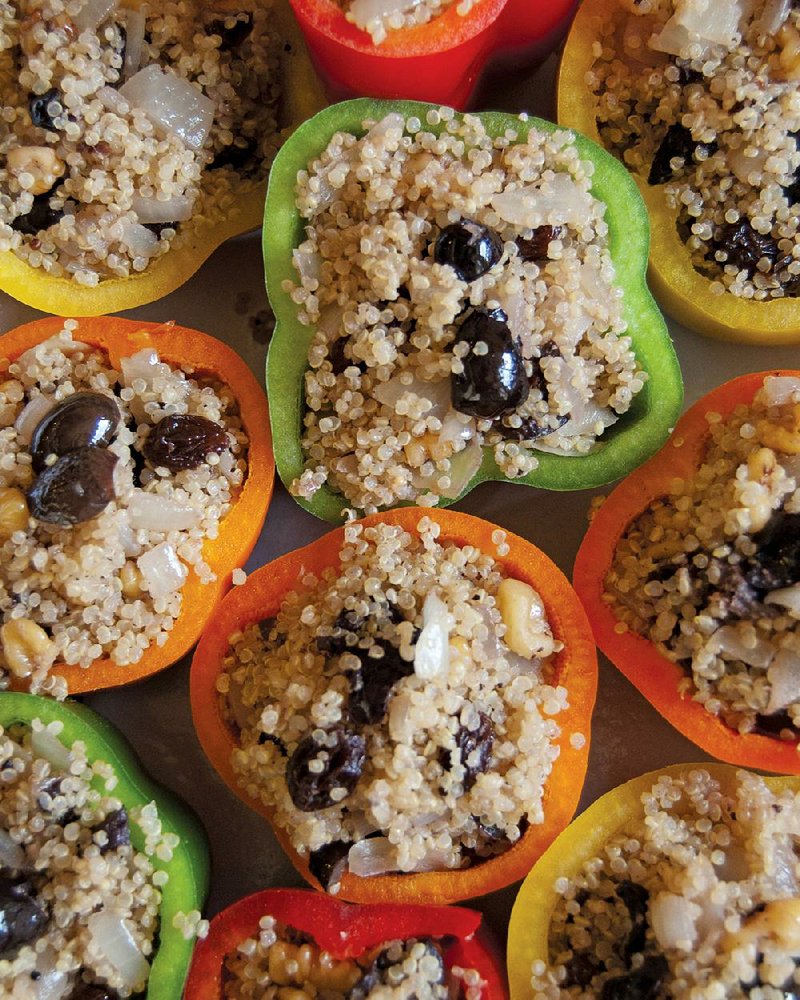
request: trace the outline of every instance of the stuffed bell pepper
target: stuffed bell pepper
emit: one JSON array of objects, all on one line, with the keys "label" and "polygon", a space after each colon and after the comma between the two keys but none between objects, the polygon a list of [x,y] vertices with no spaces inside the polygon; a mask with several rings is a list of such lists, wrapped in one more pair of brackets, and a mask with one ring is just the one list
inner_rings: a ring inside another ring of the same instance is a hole
[{"label": "stuffed bell pepper", "polygon": [[401,504],[447,505],[487,478],[562,490],[586,488],[616,479],[643,461],[665,438],[680,409],[683,383],[665,324],[644,283],[648,238],[646,213],[630,177],[614,159],[584,138],[546,122],[496,113],[463,116],[425,104],[353,101],[327,109],[299,129],[280,152],[271,175],[264,238],[267,284],[277,323],[267,365],[278,469],[289,490],[304,507],[329,520],[341,520],[346,509],[369,513]]},{"label": "stuffed bell pepper", "polygon": [[324,104],[286,0],[169,0],[155,5],[132,0],[9,0],[0,11],[0,289],[43,311],[69,315],[94,315],[119,311],[160,298],[185,282],[222,241],[260,225],[267,170],[287,129]]},{"label": "stuffed bell pepper", "polygon": [[0,380],[0,580],[0,687],[22,687],[57,697],[129,683],[173,664],[194,645],[211,610],[255,545],[271,495],[274,470],[264,393],[239,355],[213,337],[169,323],[161,325],[108,317],[82,320],[42,319],[10,331],[0,341],[3,356]]},{"label": "stuffed bell pepper", "polygon": [[712,756],[732,763],[785,773],[800,773],[800,472],[800,372],[776,371],[741,376],[706,395],[681,418],[669,443],[644,466],[621,483],[596,512],[576,559],[574,583],[590,618],[598,645],[668,721]]},{"label": "stuffed bell pepper", "polygon": [[449,902],[481,895],[519,879],[571,816],[577,804],[586,768],[597,673],[594,647],[581,605],[556,567],[529,543],[470,515],[407,508],[349,524],[255,572],[218,607],[197,648],[190,675],[194,723],[205,752],[224,780],[246,803],[264,815],[299,871],[313,884],[357,902]]},{"label": "stuffed bell pepper", "polygon": [[506,995],[505,972],[486,938],[479,913],[464,908],[381,904],[355,906],[307,890],[269,889],[240,900],[213,918],[208,935],[196,948],[184,996],[188,1000],[259,1000],[291,989],[296,1000],[323,995],[331,1000],[385,996],[388,988],[396,996],[446,1000],[455,994],[469,1000],[502,1000]]},{"label": "stuffed bell pepper", "polygon": [[755,344],[786,344],[800,341],[800,96],[800,8],[789,2],[748,3],[743,0],[654,0],[645,4],[629,0],[585,0],[576,16],[562,59],[558,88],[558,120],[600,141],[631,170],[647,203],[652,227],[650,282],[658,299],[675,319],[706,335]]},{"label": "stuffed bell pepper", "polygon": [[563,832],[526,878],[516,900],[509,927],[508,964],[512,1000],[546,997],[550,1000],[620,1000],[670,998],[774,998],[795,996],[800,982],[798,919],[800,908],[797,843],[800,836],[800,784],[797,778],[768,778],[720,764],[683,764],[637,777],[602,796]]},{"label": "stuffed bell pepper", "polygon": [[108,723],[83,706],[4,691],[0,695],[0,865],[0,992],[3,997],[37,1000],[119,1000],[133,995],[151,1000],[175,1000],[180,996],[193,950],[193,938],[206,927],[200,916],[208,881],[207,843],[198,821],[172,795],[143,775],[130,747]]}]

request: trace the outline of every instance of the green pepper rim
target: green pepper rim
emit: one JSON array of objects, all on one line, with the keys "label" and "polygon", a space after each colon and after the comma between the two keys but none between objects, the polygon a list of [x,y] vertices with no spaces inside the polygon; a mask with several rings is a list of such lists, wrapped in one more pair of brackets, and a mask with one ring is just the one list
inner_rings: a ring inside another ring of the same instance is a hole
[{"label": "green pepper rim", "polygon": [[[202,909],[209,886],[209,855],[206,835],[197,817],[172,793],[146,775],[127,740],[108,722],[86,706],[73,701],[59,702],[24,693],[4,692],[0,694],[0,725],[6,729],[15,724],[31,725],[35,718],[46,724],[56,721],[64,723],[60,739],[70,745],[79,740],[85,743],[89,760],[103,760],[113,767],[118,783],[113,793],[129,808],[155,801],[163,829],[177,834],[181,839],[171,861],[165,862],[153,855],[150,860],[155,868],[169,872],[169,881],[161,889],[162,901],[159,913],[159,943],[151,962],[151,970],[145,995],[146,1000],[174,1000],[181,996],[194,948],[194,941],[185,939],[181,931],[171,925],[176,912]],[[131,824],[131,841],[138,850],[144,849],[144,836],[137,824]]]},{"label": "green pepper rim", "polygon": [[[650,237],[648,213],[634,181],[624,166],[593,141],[578,133],[573,133],[582,158],[593,162],[592,192],[606,204],[610,252],[615,266],[618,286],[624,288],[624,314],[639,364],[650,376],[628,412],[604,434],[600,447],[588,455],[566,456],[537,452],[539,466],[525,477],[510,480],[498,470],[490,446],[485,446],[482,464],[458,498],[441,500],[439,506],[454,504],[480,483],[493,480],[560,491],[594,488],[622,477],[654,454],[665,441],[683,405],[683,386],[679,363],[663,317],[645,283]],[[277,469],[287,488],[304,471],[301,432],[304,409],[303,385],[309,345],[315,330],[299,323],[296,307],[281,284],[296,279],[291,252],[303,240],[304,224],[294,203],[297,172],[306,169],[339,130],[363,136],[365,119],[378,120],[391,111],[426,122],[426,114],[437,106],[420,102],[358,99],[331,106],[304,123],[283,146],[272,167],[266,201],[263,240],[266,286],[277,322],[267,357],[267,386]],[[552,133],[564,127],[533,117],[523,120],[509,113],[487,112],[476,115],[492,135],[501,135],[510,127],[524,134],[530,126]],[[310,513],[337,524],[343,520],[342,510],[350,504],[326,483],[310,500],[294,497]],[[444,126],[426,126],[439,133]]]}]

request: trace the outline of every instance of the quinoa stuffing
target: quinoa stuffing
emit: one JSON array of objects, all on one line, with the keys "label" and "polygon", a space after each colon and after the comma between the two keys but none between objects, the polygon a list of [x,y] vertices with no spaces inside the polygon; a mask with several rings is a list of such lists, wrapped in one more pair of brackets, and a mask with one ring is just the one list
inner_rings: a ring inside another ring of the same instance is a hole
[{"label": "quinoa stuffing", "polygon": [[603,143],[646,183],[662,186],[669,206],[676,212],[678,230],[689,251],[695,268],[710,279],[712,292],[759,300],[800,295],[800,32],[800,7],[786,0],[751,3],[746,0],[619,0],[616,16],[604,18],[595,47],[596,60],[586,82],[595,96],[598,127]]},{"label": "quinoa stuffing", "polygon": [[483,981],[476,970],[446,965],[442,944],[431,938],[388,941],[356,959],[337,959],[319,947],[312,937],[267,915],[260,919],[258,936],[247,939],[224,959],[223,1000],[288,1000],[290,989],[293,1000],[312,1000],[321,995],[327,1000],[448,1000],[455,995],[468,1000],[481,1000]]},{"label": "quinoa stuffing", "polygon": [[0,390],[0,687],[23,679],[31,690],[65,698],[67,684],[49,670],[57,662],[87,667],[103,656],[122,666],[137,662],[152,643],[163,645],[181,610],[181,589],[191,571],[206,583],[215,577],[203,557],[204,539],[213,537],[240,490],[246,474],[247,441],[232,391],[223,384],[161,361],[151,347],[123,359],[118,372],[103,351],[81,342],[78,322],[67,319],[61,332],[7,363]]},{"label": "quinoa stuffing", "polygon": [[[65,746],[59,738],[63,723],[55,722],[45,726],[36,719],[31,728],[18,725],[0,733],[0,994],[12,1000],[116,1000],[138,994],[146,985],[157,937],[162,888],[169,874],[157,869],[158,859],[169,860],[179,840],[176,834],[163,832],[155,803],[130,811],[113,794],[117,780],[112,767],[104,761],[88,761],[83,743]],[[132,828],[137,828],[143,851],[132,845]]]},{"label": "quinoa stuffing", "polygon": [[277,147],[278,38],[270,27],[271,2],[244,0],[237,11],[196,0],[172,0],[151,4],[114,0],[0,0],[0,251],[11,251],[31,266],[87,286],[141,272],[172,247],[190,246],[198,233],[236,212],[236,194],[261,184]]},{"label": "quinoa stuffing", "polygon": [[337,0],[338,5],[344,10],[348,21],[370,34],[373,44],[378,45],[385,41],[390,31],[408,28],[427,23],[438,16],[455,3],[457,14],[465,16],[479,0],[408,0]]},{"label": "quinoa stuffing", "polygon": [[510,848],[529,825],[543,822],[543,789],[559,750],[554,741],[561,731],[553,717],[568,706],[566,689],[557,685],[552,660],[563,644],[552,635],[540,596],[525,582],[504,576],[501,564],[476,548],[438,540],[439,526],[422,515],[417,539],[395,524],[347,525],[338,569],[303,578],[303,590],[286,594],[277,615],[230,636],[230,651],[217,681],[222,713],[237,734],[231,765],[242,787],[265,806],[322,883],[335,892],[345,867],[355,875],[446,870],[470,866]]},{"label": "quinoa stuffing", "polygon": [[426,122],[392,112],[378,122],[364,122],[365,136],[337,132],[322,155],[298,175],[297,206],[306,224],[306,238],[293,253],[299,282],[284,282],[302,322],[314,328],[305,380],[304,471],[290,491],[307,500],[326,482],[357,510],[370,512],[406,501],[429,506],[458,496],[477,472],[487,445],[504,476],[523,477],[537,467],[536,449],[579,455],[597,448],[600,436],[626,412],[644,383],[622,315],[622,290],[615,286],[603,205],[591,194],[592,163],[580,159],[573,132],[545,132],[524,123],[494,139],[478,118],[444,109],[428,111]]},{"label": "quinoa stuffing", "polygon": [[741,733],[756,732],[797,740],[800,730],[800,378],[767,376],[751,405],[739,406],[728,420],[709,412],[709,439],[702,463],[690,480],[674,480],[668,495],[655,501],[630,524],[619,544],[605,582],[605,597],[623,626],[652,640],[666,657],[680,664],[687,673],[680,689]]},{"label": "quinoa stuffing", "polygon": [[574,878],[559,877],[554,886],[559,897],[551,920],[548,946],[549,966],[539,959],[533,966],[532,984],[535,1000],[566,998],[718,1000],[745,997],[773,1000],[796,996],[800,987],[800,885],[797,878],[800,835],[800,795],[790,790],[773,792],[759,776],[739,770],[733,794],[727,794],[705,770],[688,770],[676,778],[662,774],[641,798],[642,814],[618,830]]}]

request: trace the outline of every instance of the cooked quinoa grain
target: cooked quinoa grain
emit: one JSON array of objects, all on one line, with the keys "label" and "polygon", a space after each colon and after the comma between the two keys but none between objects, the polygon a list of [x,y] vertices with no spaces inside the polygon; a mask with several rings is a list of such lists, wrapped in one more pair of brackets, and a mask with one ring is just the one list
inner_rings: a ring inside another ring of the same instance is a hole
[{"label": "cooked quinoa grain", "polygon": [[[43,724],[36,719],[31,729],[19,725],[0,732],[0,911],[2,915],[0,962],[0,994],[13,1000],[38,1000],[41,996],[65,998],[93,996],[92,986],[110,1000],[138,994],[146,985],[157,934],[162,887],[169,876],[154,866],[155,859],[177,847],[177,835],[163,832],[154,802],[130,813],[113,793],[117,779],[109,763],[88,760],[82,742],[67,746],[59,739],[62,723]],[[137,829],[145,850],[131,846],[132,827]]]},{"label": "cooked quinoa grain", "polygon": [[709,440],[702,463],[690,481],[674,480],[669,495],[654,502],[630,524],[619,544],[605,582],[606,599],[623,626],[650,638],[665,656],[681,665],[687,673],[681,689],[740,732],[755,731],[797,739],[800,722],[800,399],[800,378],[768,376],[751,405],[738,407],[728,420],[709,412]]},{"label": "cooked quinoa grain", "polygon": [[365,136],[337,133],[321,156],[298,176],[297,203],[308,236],[293,254],[299,283],[286,282],[302,322],[314,327],[305,381],[304,472],[290,487],[295,495],[309,499],[326,482],[355,509],[369,512],[407,500],[429,505],[459,496],[479,468],[487,445],[505,476],[522,477],[537,467],[536,449],[581,455],[598,446],[598,438],[627,411],[644,382],[622,316],[622,291],[615,286],[603,206],[591,193],[592,163],[580,160],[572,132],[545,132],[522,124],[498,138],[490,137],[479,118],[431,109],[426,123],[394,113],[365,126]]},{"label": "cooked quinoa grain", "polygon": [[797,931],[800,902],[797,847],[800,836],[800,795],[788,789],[775,794],[759,776],[739,771],[734,792],[727,795],[705,770],[689,770],[677,777],[661,776],[642,797],[642,814],[615,833],[598,854],[585,862],[576,878],[560,877],[555,886],[558,897],[549,932],[549,966],[536,962],[531,979],[535,1000],[636,997],[696,1000],[748,997],[776,1000],[795,995],[800,987],[800,941]]},{"label": "cooked quinoa grain", "polygon": [[455,4],[457,13],[464,16],[481,0],[337,0],[338,5],[345,11],[347,19],[361,29],[369,33],[374,44],[378,45],[383,42],[391,31],[408,28],[427,23]]},{"label": "cooked quinoa grain", "polygon": [[800,7],[787,1],[749,3],[739,0],[621,0],[616,14],[598,24],[599,39],[595,44],[596,61],[586,81],[596,97],[597,124],[603,141],[627,166],[650,184],[663,185],[668,203],[677,215],[677,226],[698,271],[712,279],[711,290],[759,300],[800,295],[800,145]]},{"label": "cooked quinoa grain", "polygon": [[231,636],[231,649],[217,684],[223,712],[238,736],[231,764],[244,790],[264,804],[323,882],[335,888],[344,863],[356,875],[462,868],[503,851],[518,840],[527,825],[543,822],[543,789],[559,748],[553,743],[560,732],[555,718],[567,705],[567,691],[553,678],[553,656],[562,646],[552,634],[539,595],[525,582],[505,577],[500,563],[475,548],[438,540],[439,526],[422,516],[417,539],[393,524],[347,526],[338,569],[304,578],[302,591],[288,593],[276,615]]},{"label": "cooked quinoa grain", "polygon": [[12,678],[25,680],[32,690],[65,697],[65,682],[49,672],[55,662],[87,666],[105,656],[121,666],[137,662],[151,644],[164,644],[181,610],[181,589],[191,571],[206,583],[215,576],[203,557],[203,541],[215,537],[246,476],[247,440],[230,387],[161,361],[151,347],[123,359],[118,372],[104,352],[81,342],[78,322],[66,320],[63,331],[8,364],[0,382],[0,684],[7,687]]},{"label": "cooked quinoa grain", "polygon": [[110,277],[125,277],[142,271],[172,247],[190,246],[199,234],[236,212],[236,196],[261,184],[277,147],[278,39],[270,29],[271,3],[244,0],[239,11],[191,0],[125,6],[116,0],[0,0],[0,251],[10,251],[33,267],[92,286]]},{"label": "cooked quinoa grain", "polygon": [[447,965],[442,945],[432,938],[387,941],[356,959],[338,960],[318,946],[312,937],[267,915],[260,919],[258,937],[247,939],[225,958],[224,1000],[282,1000],[290,989],[293,1000],[313,1000],[320,995],[329,1000],[448,1000],[455,990],[467,1000],[480,1000],[484,984],[476,970]]}]

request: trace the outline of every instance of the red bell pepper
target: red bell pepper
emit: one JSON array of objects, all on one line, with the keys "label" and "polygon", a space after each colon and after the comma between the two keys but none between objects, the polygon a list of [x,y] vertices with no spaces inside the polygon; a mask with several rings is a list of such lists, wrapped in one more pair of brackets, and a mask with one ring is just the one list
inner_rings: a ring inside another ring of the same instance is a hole
[{"label": "red bell pepper", "polygon": [[381,44],[375,46],[369,34],[346,20],[343,9],[333,0],[290,0],[315,65],[332,101],[354,96],[427,101],[463,109],[467,104],[482,71],[495,56],[542,57],[552,48],[567,25],[576,0],[548,0],[547,4],[528,0],[479,0],[465,16],[458,13],[455,1],[440,15],[423,25],[391,31]]},{"label": "red bell pepper", "polygon": [[260,918],[266,915],[312,936],[318,945],[338,960],[359,958],[373,948],[391,940],[427,937],[440,938],[445,965],[477,970],[484,982],[481,1000],[506,1000],[507,988],[504,966],[481,926],[481,914],[473,910],[457,907],[381,904],[353,905],[310,890],[269,889],[239,900],[212,919],[208,936],[196,946],[183,1000],[218,1000],[222,995],[224,958],[248,938],[257,937]]}]

